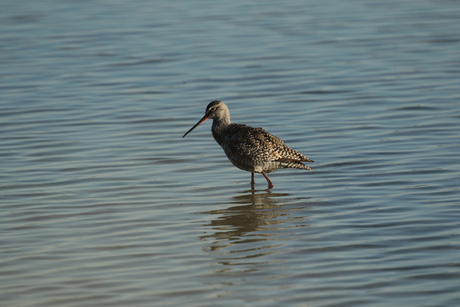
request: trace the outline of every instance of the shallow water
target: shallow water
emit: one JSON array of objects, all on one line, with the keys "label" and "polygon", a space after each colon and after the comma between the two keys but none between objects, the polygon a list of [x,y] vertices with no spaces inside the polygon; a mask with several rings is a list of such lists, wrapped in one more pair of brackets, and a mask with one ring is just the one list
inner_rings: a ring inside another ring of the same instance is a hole
[{"label": "shallow water", "polygon": [[[0,11],[0,84],[1,228],[0,289],[2,306],[454,306],[460,305],[459,216],[460,89],[459,30],[460,4],[456,1],[314,1],[260,2],[235,1],[219,4],[206,1],[37,1],[5,3]],[[234,122],[263,127],[315,161],[313,171],[281,170],[270,176],[276,187],[269,191],[262,175],[256,175],[256,191],[250,191],[250,174],[233,167],[210,135],[210,122],[205,122],[184,139],[180,137],[201,118],[208,102],[219,98],[227,103]]]}]

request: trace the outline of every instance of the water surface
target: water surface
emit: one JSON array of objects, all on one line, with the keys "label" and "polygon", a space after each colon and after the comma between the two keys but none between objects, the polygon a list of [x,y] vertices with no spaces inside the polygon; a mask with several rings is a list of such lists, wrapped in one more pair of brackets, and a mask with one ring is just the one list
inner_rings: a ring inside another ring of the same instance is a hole
[{"label": "water surface", "polygon": [[[0,154],[1,158],[0,189],[1,208],[0,295],[4,306],[436,306],[460,305],[459,216],[460,89],[459,30],[460,5],[455,1],[298,1],[235,1],[219,4],[207,1],[47,1],[5,2],[0,13]],[[268,191],[264,177],[257,175],[255,191],[250,190],[250,174],[233,167],[212,138],[207,121],[182,140],[182,136],[203,114],[208,101],[221,99],[229,105],[233,121],[264,128],[315,161],[313,171],[281,170],[270,176],[276,187]]]}]

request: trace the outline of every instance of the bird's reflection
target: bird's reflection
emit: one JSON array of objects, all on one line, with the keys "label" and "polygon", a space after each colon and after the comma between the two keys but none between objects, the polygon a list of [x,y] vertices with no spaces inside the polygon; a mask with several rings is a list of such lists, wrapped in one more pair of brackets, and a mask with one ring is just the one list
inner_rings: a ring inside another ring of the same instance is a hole
[{"label": "bird's reflection", "polygon": [[307,198],[290,198],[291,195],[286,193],[273,193],[267,190],[260,191],[252,190],[240,192],[240,195],[232,197],[231,202],[232,206],[226,209],[203,212],[203,214],[215,215],[211,222],[205,225],[212,233],[201,236],[201,240],[211,241],[209,246],[205,247],[209,251],[217,251],[227,247],[250,242],[258,242],[270,240],[276,245],[274,237],[278,236],[277,229],[295,227],[299,226],[296,223],[292,224],[294,220],[305,224],[307,214],[304,212],[297,214],[299,210],[308,210],[309,204]]}]

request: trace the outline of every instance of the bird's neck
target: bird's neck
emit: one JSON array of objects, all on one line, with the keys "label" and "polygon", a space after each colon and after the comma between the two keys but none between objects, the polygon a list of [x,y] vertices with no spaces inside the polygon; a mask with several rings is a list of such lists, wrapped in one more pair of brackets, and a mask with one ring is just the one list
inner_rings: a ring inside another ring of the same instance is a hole
[{"label": "bird's neck", "polygon": [[222,135],[227,127],[231,124],[229,116],[224,118],[213,119],[212,129],[212,133],[216,141],[220,144],[220,141],[222,137]]},{"label": "bird's neck", "polygon": [[222,118],[217,118],[213,119],[212,128],[213,132],[215,130],[219,130],[223,129],[228,126],[231,122],[230,121],[230,117],[220,117]]}]

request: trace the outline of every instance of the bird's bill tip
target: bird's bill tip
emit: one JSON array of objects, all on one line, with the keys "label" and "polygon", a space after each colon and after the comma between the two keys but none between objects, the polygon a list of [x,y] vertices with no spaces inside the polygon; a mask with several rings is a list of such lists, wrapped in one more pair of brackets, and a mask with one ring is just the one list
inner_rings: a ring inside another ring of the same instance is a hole
[{"label": "bird's bill tip", "polygon": [[201,120],[197,122],[194,126],[185,133],[182,137],[183,138],[193,130],[199,125],[208,119],[210,118],[206,115],[201,119]]}]

